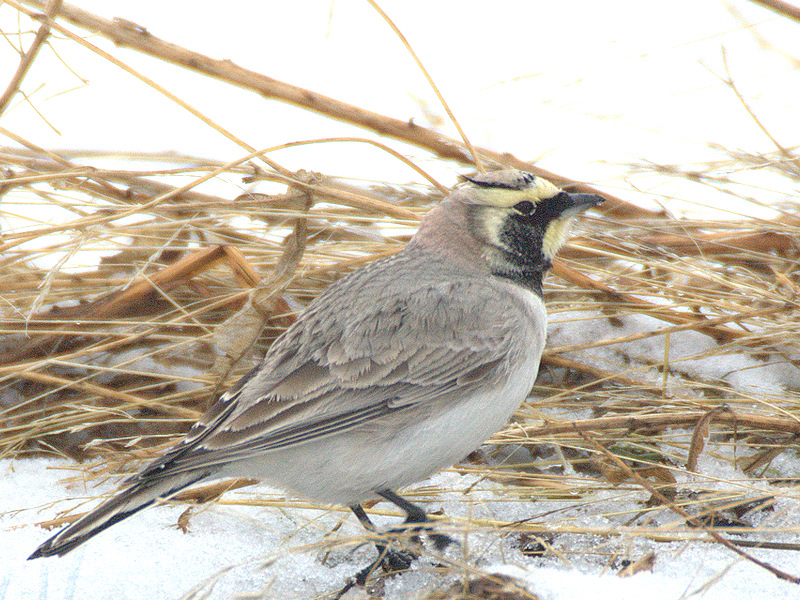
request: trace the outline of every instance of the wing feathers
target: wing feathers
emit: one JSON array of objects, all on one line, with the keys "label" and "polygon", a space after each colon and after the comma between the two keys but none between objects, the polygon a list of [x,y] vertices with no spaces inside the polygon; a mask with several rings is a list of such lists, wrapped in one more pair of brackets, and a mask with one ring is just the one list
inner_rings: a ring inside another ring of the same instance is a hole
[{"label": "wing feathers", "polygon": [[420,282],[406,293],[397,293],[394,281],[387,282],[383,289],[370,291],[379,297],[370,299],[368,306],[338,305],[329,297],[324,306],[311,306],[291,328],[273,344],[259,371],[236,389],[234,396],[223,396],[211,415],[184,443],[164,458],[161,468],[171,472],[192,470],[252,457],[253,452],[266,452],[352,429],[406,407],[438,401],[451,402],[504,377],[525,341],[536,337],[542,325],[529,315],[519,299],[490,283],[466,279],[445,284]]}]

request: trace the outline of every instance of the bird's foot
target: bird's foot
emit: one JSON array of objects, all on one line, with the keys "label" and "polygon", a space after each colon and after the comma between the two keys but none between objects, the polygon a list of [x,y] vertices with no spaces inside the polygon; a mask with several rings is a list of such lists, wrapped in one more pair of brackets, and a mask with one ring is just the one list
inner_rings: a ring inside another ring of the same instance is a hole
[{"label": "bird's foot", "polygon": [[380,567],[385,572],[390,574],[395,573],[399,573],[408,570],[413,562],[419,557],[418,553],[405,550],[393,550],[385,547],[379,549],[379,558],[353,576],[348,582],[333,598],[333,600],[340,600],[352,587],[364,587],[370,575]]}]

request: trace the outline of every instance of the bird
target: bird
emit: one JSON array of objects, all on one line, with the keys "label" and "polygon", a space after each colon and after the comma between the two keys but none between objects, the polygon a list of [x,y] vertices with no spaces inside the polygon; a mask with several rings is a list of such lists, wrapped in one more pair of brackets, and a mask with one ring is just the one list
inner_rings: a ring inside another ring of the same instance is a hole
[{"label": "bird", "polygon": [[[40,545],[29,559],[66,554],[115,523],[198,482],[229,477],[254,478],[319,503],[347,506],[370,532],[376,530],[361,504],[379,498],[393,503],[406,513],[405,526],[423,528],[429,523],[425,510],[400,496],[397,491],[459,461],[504,427],[530,392],[536,378],[546,338],[546,311],[542,297],[542,279],[565,241],[572,217],[603,202],[599,195],[565,192],[545,179],[525,171],[508,169],[469,176],[422,219],[417,232],[397,255],[370,263],[338,280],[312,301],[271,345],[262,361],[221,396],[177,444],[123,482],[120,491]],[[409,558],[376,541],[379,558],[355,578],[360,585],[378,564],[407,566]],[[430,534],[438,549],[450,542],[446,535]]]}]

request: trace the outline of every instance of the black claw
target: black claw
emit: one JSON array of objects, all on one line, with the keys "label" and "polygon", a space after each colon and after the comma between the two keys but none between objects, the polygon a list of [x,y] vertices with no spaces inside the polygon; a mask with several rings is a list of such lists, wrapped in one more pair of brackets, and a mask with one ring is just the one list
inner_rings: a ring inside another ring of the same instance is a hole
[{"label": "black claw", "polygon": [[442,551],[451,545],[457,543],[456,540],[447,535],[433,532],[427,533],[428,538],[432,541],[435,547],[438,551]]},{"label": "black claw", "polygon": [[380,566],[386,573],[398,573],[408,570],[413,562],[418,556],[411,552],[390,550],[384,546],[378,545],[379,555],[378,559],[354,575],[348,582],[333,598],[333,600],[340,600],[352,587],[356,586],[363,587],[371,574]]},{"label": "black claw", "polygon": [[418,559],[418,555],[414,553],[406,551],[400,551],[388,550],[385,555],[380,565],[386,573],[396,573],[405,571],[409,569],[414,560]]},{"label": "black claw", "polygon": [[[390,490],[377,491],[379,496],[391,502],[406,512],[405,526],[389,530],[388,536],[411,533],[411,540],[414,544],[421,545],[420,533],[424,533],[432,542],[437,550],[441,551],[457,541],[444,534],[431,532],[432,527],[423,509],[399,496]],[[363,587],[371,574],[380,566],[386,573],[396,573],[408,570],[413,562],[419,555],[413,552],[392,550],[382,543],[376,542],[379,558],[357,573],[347,583],[333,598],[339,600],[354,586]],[[376,532],[376,528],[363,509],[359,504],[354,504],[350,508],[365,528],[372,532]]]},{"label": "black claw", "polygon": [[[339,600],[353,587],[357,584],[356,578],[352,578],[342,589],[333,596],[332,595],[332,600]],[[362,585],[364,584],[359,584]]]}]

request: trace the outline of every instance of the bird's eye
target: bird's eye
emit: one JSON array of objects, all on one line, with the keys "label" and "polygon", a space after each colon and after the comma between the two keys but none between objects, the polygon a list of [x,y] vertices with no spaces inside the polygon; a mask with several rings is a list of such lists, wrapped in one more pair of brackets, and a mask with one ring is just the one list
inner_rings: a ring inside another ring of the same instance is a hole
[{"label": "bird's eye", "polygon": [[514,210],[523,215],[528,216],[532,215],[536,209],[535,205],[529,201],[523,201],[518,203],[513,206]]}]

